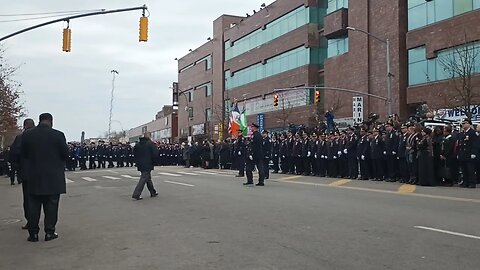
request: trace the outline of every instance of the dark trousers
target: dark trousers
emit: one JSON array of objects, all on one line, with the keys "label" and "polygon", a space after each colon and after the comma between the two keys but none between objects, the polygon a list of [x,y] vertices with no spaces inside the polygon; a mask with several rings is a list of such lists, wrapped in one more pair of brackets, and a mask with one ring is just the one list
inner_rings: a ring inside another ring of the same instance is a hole
[{"label": "dark trousers", "polygon": [[287,157],[288,163],[288,172],[292,174],[295,174],[295,157],[291,156],[289,156]]},{"label": "dark trousers", "polygon": [[245,159],[242,157],[238,157],[237,159],[236,166],[238,169],[239,170],[238,175],[243,177],[245,174]]},{"label": "dark trousers", "polygon": [[475,162],[473,161],[462,161],[461,160],[460,165],[463,175],[463,185],[466,186],[474,186],[476,185],[475,166]]},{"label": "dark trousers", "polygon": [[383,159],[372,159],[373,171],[373,177],[378,180],[383,180],[384,176],[384,163]]},{"label": "dark trousers", "polygon": [[44,217],[44,229],[45,233],[54,233],[56,224],[58,219],[58,209],[60,196],[59,194],[53,195],[38,195],[28,194],[28,230],[30,234],[38,234],[40,230],[39,226],[39,222],[41,213],[41,209],[43,205]]},{"label": "dark trousers", "polygon": [[[28,207],[29,207],[28,203],[28,199],[27,184],[23,179],[22,181],[22,185],[23,201],[24,215],[27,221],[28,222],[28,212],[29,214]],[[27,224],[27,229],[28,227],[28,223]]]},{"label": "dark trousers", "polygon": [[108,159],[108,168],[113,168],[114,166],[113,160],[112,159]]},{"label": "dark trousers", "polygon": [[397,177],[396,169],[396,165],[398,161],[396,157],[397,156],[390,155],[386,157],[386,166],[387,170],[385,174],[388,179],[395,180]]},{"label": "dark trousers", "polygon": [[302,164],[303,170],[303,174],[308,175],[312,174],[311,173],[311,158],[309,157],[302,157]]},{"label": "dark trousers", "polygon": [[99,159],[98,162],[98,168],[103,168],[107,167],[105,166],[106,164],[104,163],[106,163],[104,159]]},{"label": "dark trousers", "polygon": [[97,167],[95,162],[95,158],[90,158],[89,161],[89,169],[96,169],[96,167]]},{"label": "dark trousers", "polygon": [[269,168],[270,170],[269,165],[270,159],[264,158],[266,159],[262,159],[263,164],[264,174],[265,179],[269,179]]},{"label": "dark trousers", "polygon": [[337,160],[328,160],[327,163],[327,173],[328,177],[334,177],[334,178],[338,176],[337,165]]},{"label": "dark trousers", "polygon": [[415,153],[415,156],[411,156],[410,159],[407,164],[408,164],[408,169],[410,176],[410,181],[416,181],[416,180],[418,176],[418,161]]},{"label": "dark trousers", "polygon": [[273,170],[276,174],[279,170],[279,157],[274,155],[272,159],[273,163]]},{"label": "dark trousers", "polygon": [[283,156],[280,160],[280,165],[282,173],[283,174],[288,172],[289,170],[289,168],[286,156],[284,159]]},{"label": "dark trousers", "polygon": [[147,185],[147,189],[149,190],[150,194],[155,194],[156,192],[155,187],[154,189],[153,183],[151,179],[151,171],[142,171],[141,174],[140,179],[133,193],[132,197],[138,197],[142,194],[145,184]]},{"label": "dark trousers", "polygon": [[[13,185],[15,181],[16,172],[15,169],[11,169],[9,172],[9,175],[12,186]],[[20,181],[17,177],[17,180],[20,184]]]},{"label": "dark trousers", "polygon": [[327,165],[326,167],[327,161],[327,160],[320,157],[319,157],[315,160],[316,162],[316,170],[317,168],[316,175],[317,175],[321,177],[325,177],[326,173]]},{"label": "dark trousers", "polygon": [[259,178],[258,183],[264,183],[265,176],[264,175],[264,171],[263,164],[262,160],[248,160],[246,163],[246,170],[247,182],[249,183],[253,183],[253,174],[252,172],[255,166],[257,167]]},{"label": "dark trousers", "polygon": [[360,169],[361,179],[363,180],[367,180],[369,179],[371,175],[370,170],[370,161],[366,159],[364,160],[360,159],[359,161]]},{"label": "dark trousers", "polygon": [[295,170],[297,174],[302,174],[304,172],[303,167],[302,158],[300,157],[295,157]]},{"label": "dark trousers", "polygon": [[86,159],[82,158],[79,160],[80,165],[80,169],[82,170],[86,170],[87,169],[86,164]]},{"label": "dark trousers", "polygon": [[347,158],[348,164],[348,172],[347,176],[354,179],[358,177],[358,161],[355,155],[351,155],[349,154]]},{"label": "dark trousers", "polygon": [[409,174],[408,165],[406,160],[407,159],[402,157],[398,159],[398,176],[400,181],[404,182],[408,181],[409,177]]}]

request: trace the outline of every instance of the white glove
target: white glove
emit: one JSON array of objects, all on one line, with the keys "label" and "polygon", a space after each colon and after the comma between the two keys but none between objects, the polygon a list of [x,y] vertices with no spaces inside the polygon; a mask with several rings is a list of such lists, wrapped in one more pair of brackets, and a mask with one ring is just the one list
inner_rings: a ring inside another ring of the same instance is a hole
[{"label": "white glove", "polygon": [[337,159],[337,157],[335,156],[333,156],[333,159]]},{"label": "white glove", "polygon": [[365,160],[365,156],[363,154],[361,157],[362,160]]},{"label": "white glove", "polygon": [[342,152],[340,151],[339,150],[337,154],[340,156],[341,156]]},{"label": "white glove", "polygon": [[345,153],[343,154],[348,154],[348,150],[346,149],[345,148],[343,152]]},{"label": "white glove", "polygon": [[282,158],[285,158],[285,155],[282,155]]},{"label": "white glove", "polygon": [[325,156],[323,155],[320,157],[323,159],[325,159]]},{"label": "white glove", "polygon": [[471,157],[471,159],[475,159],[476,157],[476,155],[472,154]]},{"label": "white glove", "polygon": [[240,156],[241,155],[241,151],[238,151],[238,155]]},{"label": "white glove", "polygon": [[388,153],[385,151],[382,153],[385,155]]},{"label": "white glove", "polygon": [[315,153],[314,158],[317,159],[317,154],[316,155]]},{"label": "white glove", "polygon": [[253,156],[251,155],[250,154],[249,159],[253,161]]},{"label": "white glove", "polygon": [[396,152],[394,151],[392,151],[392,155],[396,155]]},{"label": "white glove", "polygon": [[307,157],[310,157],[311,156],[311,152],[309,151],[308,150]]}]

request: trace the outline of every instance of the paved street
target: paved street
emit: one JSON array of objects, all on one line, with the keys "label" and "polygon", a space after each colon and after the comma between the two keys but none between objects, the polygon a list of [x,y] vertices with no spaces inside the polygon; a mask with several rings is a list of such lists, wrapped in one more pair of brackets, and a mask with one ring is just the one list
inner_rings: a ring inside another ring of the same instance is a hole
[{"label": "paved street", "polygon": [[26,241],[27,232],[19,229],[24,223],[21,205],[21,186],[10,186],[7,178],[0,177],[1,208],[0,213],[0,269],[148,269],[366,269],[478,269],[480,262],[480,190],[435,187],[430,188],[380,182],[371,182],[284,175],[272,175],[264,187],[242,186],[243,179],[235,178],[232,171],[189,169],[178,167],[157,167],[153,174],[153,181],[160,194],[159,198],[150,198],[144,189],[144,200],[134,201],[130,197],[139,175],[133,168],[86,171],[67,173],[67,194],[61,197],[59,222],[57,228],[60,238],[50,242],[31,243]]}]

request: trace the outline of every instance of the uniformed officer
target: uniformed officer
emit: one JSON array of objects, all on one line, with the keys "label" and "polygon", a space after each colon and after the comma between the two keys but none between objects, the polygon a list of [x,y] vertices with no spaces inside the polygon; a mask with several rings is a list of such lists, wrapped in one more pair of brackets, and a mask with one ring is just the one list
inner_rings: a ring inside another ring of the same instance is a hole
[{"label": "uniformed officer", "polygon": [[360,167],[360,180],[368,180],[370,177],[370,142],[367,131],[365,127],[362,127],[360,131],[360,137],[357,144],[357,152],[356,152]]},{"label": "uniformed officer", "polygon": [[98,164],[98,168],[105,168],[106,153],[105,145],[103,140],[101,140],[100,139],[99,144],[97,147],[97,152]]},{"label": "uniformed officer", "polygon": [[267,129],[262,132],[262,146],[263,156],[264,154],[263,161],[262,159],[263,164],[265,179],[269,179],[269,169],[270,171],[269,165],[271,157],[271,151],[272,147],[268,133]]},{"label": "uniformed officer", "polygon": [[380,134],[380,130],[376,127],[373,131],[373,139],[371,142],[371,156],[373,171],[373,180],[376,181],[383,181],[384,177],[384,162],[385,152],[384,154],[385,147],[384,142]]},{"label": "uniformed officer", "polygon": [[478,138],[475,132],[472,128],[472,123],[470,119],[464,119],[462,122],[462,131],[458,137],[458,143],[459,147],[458,156],[459,163],[463,176],[463,183],[459,186],[467,188],[476,188],[475,165],[476,160],[478,153],[478,146],[477,142]]},{"label": "uniformed officer", "polygon": [[397,159],[397,163],[398,169],[397,176],[400,183],[407,183],[409,178],[409,174],[407,161],[406,156],[406,149],[408,134],[408,128],[405,124],[401,126],[401,131],[398,137],[398,142]]},{"label": "uniformed officer", "polygon": [[280,148],[280,144],[278,140],[276,135],[275,135],[273,136],[272,137],[272,153],[273,171],[272,173],[276,173],[275,174],[279,172],[279,162]]},{"label": "uniformed officer", "polygon": [[344,154],[347,156],[348,170],[347,176],[351,179],[357,179],[358,175],[358,169],[357,148],[358,138],[355,132],[355,128],[353,127],[349,127],[347,133],[348,133],[347,140],[344,151]]},{"label": "uniformed officer", "polygon": [[384,153],[386,161],[387,166],[387,170],[385,174],[387,182],[395,182],[396,180],[398,160],[397,159],[397,155],[399,140],[398,136],[395,130],[394,131],[393,123],[387,122],[385,125],[386,132],[385,137],[385,148]]},{"label": "uniformed officer", "polygon": [[251,127],[253,132],[252,137],[252,141],[249,145],[249,154],[247,164],[246,172],[247,178],[247,182],[243,185],[248,185],[253,184],[253,173],[252,175],[253,167],[257,166],[259,178],[256,186],[264,186],[264,171],[262,159],[264,158],[264,155],[262,145],[263,140],[262,137],[258,131],[259,126],[253,123],[252,122]]},{"label": "uniformed officer", "polygon": [[288,155],[289,157],[288,149],[288,145],[287,136],[286,138],[285,134],[281,134],[280,137],[280,148],[279,152],[280,160],[281,173],[283,174],[287,174],[288,173],[290,168],[288,162]]},{"label": "uniformed officer", "polygon": [[89,169],[96,169],[97,165],[96,167],[97,150],[96,146],[94,142],[91,142],[88,153]]},{"label": "uniformed officer", "polygon": [[237,173],[236,177],[244,177],[245,175],[245,167],[246,163],[247,151],[244,139],[240,131],[234,145],[234,153],[236,158],[235,159],[235,165],[238,170],[238,175]]},{"label": "uniformed officer", "polygon": [[302,138],[301,156],[302,164],[302,174],[306,176],[310,175],[311,173],[311,165],[312,151],[312,147],[310,139],[308,138],[308,134],[304,131]]}]

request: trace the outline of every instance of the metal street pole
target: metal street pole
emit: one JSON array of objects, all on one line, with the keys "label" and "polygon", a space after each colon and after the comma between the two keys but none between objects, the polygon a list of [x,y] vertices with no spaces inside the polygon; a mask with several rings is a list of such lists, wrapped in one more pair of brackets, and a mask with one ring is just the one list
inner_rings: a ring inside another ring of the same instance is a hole
[{"label": "metal street pole", "polygon": [[108,131],[108,138],[110,142],[111,136],[111,125],[112,121],[113,105],[114,97],[115,81],[115,77],[116,73],[118,76],[119,72],[116,70],[111,70],[112,76],[113,74],[112,83],[111,95],[110,104],[109,118]]},{"label": "metal street pole", "polygon": [[390,46],[390,42],[388,38],[385,40],[374,35],[366,31],[352,27],[346,27],[347,30],[360,32],[372,37],[385,44],[386,44],[386,51],[387,73],[387,101],[386,99],[387,107],[387,112],[389,116],[392,115],[393,111],[392,107],[391,80],[392,75],[391,70],[391,65]]}]

